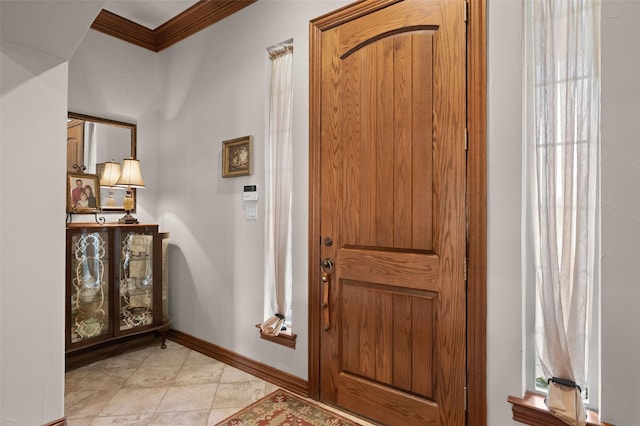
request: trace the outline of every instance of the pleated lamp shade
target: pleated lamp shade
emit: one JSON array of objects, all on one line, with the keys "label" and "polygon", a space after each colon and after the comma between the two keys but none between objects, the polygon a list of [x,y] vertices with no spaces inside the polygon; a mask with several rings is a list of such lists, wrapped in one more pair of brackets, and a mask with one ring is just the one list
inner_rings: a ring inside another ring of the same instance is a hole
[{"label": "pleated lamp shade", "polygon": [[123,161],[121,174],[115,185],[130,188],[144,188],[145,186],[144,182],[141,175],[140,164],[139,160],[133,159],[124,159]]},{"label": "pleated lamp shade", "polygon": [[121,170],[120,164],[116,162],[111,161],[104,163],[104,169],[100,178],[100,186],[106,186],[111,187],[115,186],[119,178],[120,178]]}]

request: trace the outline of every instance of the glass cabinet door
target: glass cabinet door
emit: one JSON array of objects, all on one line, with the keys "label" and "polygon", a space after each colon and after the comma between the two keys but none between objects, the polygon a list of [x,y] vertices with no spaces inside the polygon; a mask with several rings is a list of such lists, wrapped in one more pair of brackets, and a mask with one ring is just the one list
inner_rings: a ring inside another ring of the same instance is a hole
[{"label": "glass cabinet door", "polygon": [[80,233],[72,235],[71,242],[71,343],[81,342],[88,339],[111,334],[109,317],[110,305],[108,266],[109,262],[108,257],[109,250],[107,232],[100,232]]},{"label": "glass cabinet door", "polygon": [[162,321],[166,323],[169,319],[169,291],[168,287],[169,277],[169,256],[168,252],[169,242],[169,233],[165,232],[160,234],[162,239],[162,292],[161,301],[162,299]]},{"label": "glass cabinet door", "polygon": [[121,242],[119,301],[120,305],[120,331],[128,330],[153,324],[153,234],[149,232],[123,232]]}]

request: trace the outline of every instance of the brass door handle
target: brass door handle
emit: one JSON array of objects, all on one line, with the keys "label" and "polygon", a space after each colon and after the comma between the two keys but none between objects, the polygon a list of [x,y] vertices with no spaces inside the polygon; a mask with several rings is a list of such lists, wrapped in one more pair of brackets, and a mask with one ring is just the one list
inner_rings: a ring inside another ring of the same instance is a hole
[{"label": "brass door handle", "polygon": [[329,302],[330,283],[331,285],[330,277],[334,270],[334,263],[331,258],[327,257],[322,260],[320,264],[322,270],[322,274],[321,278],[323,289],[323,298],[321,306],[323,310],[323,331],[328,332],[330,331],[330,307]]},{"label": "brass door handle", "polygon": [[323,331],[328,332],[330,331],[330,323],[329,300],[330,276],[327,272],[323,272],[321,280],[322,280],[323,292],[323,299],[322,303],[323,315]]}]

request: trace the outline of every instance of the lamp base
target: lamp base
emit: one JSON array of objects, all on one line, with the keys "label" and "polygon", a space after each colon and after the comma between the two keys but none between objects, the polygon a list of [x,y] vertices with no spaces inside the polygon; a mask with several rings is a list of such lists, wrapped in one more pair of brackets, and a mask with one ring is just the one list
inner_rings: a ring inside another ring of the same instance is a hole
[{"label": "lamp base", "polygon": [[137,224],[139,223],[137,219],[128,212],[123,216],[123,217],[119,219],[118,223],[123,224]]},{"label": "lamp base", "polygon": [[108,198],[106,200],[106,206],[111,207],[115,206],[115,198],[113,188],[111,188],[109,192]]}]

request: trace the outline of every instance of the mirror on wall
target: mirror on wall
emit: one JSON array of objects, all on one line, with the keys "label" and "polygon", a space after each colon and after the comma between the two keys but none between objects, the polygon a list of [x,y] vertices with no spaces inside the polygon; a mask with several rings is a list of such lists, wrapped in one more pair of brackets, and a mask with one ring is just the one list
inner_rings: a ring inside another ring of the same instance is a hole
[{"label": "mirror on wall", "polygon": [[[102,180],[100,188],[100,207],[101,211],[125,212],[123,204],[126,194],[126,188],[105,185],[108,180],[105,175],[105,168],[108,172],[113,162],[122,164],[123,159],[130,158],[136,159],[136,125],[129,123],[91,116],[77,113],[69,112],[67,123],[68,132],[67,143],[67,173],[86,173],[98,175],[98,182]],[[133,198],[134,202],[132,212],[136,209],[135,189],[133,189]]]}]

